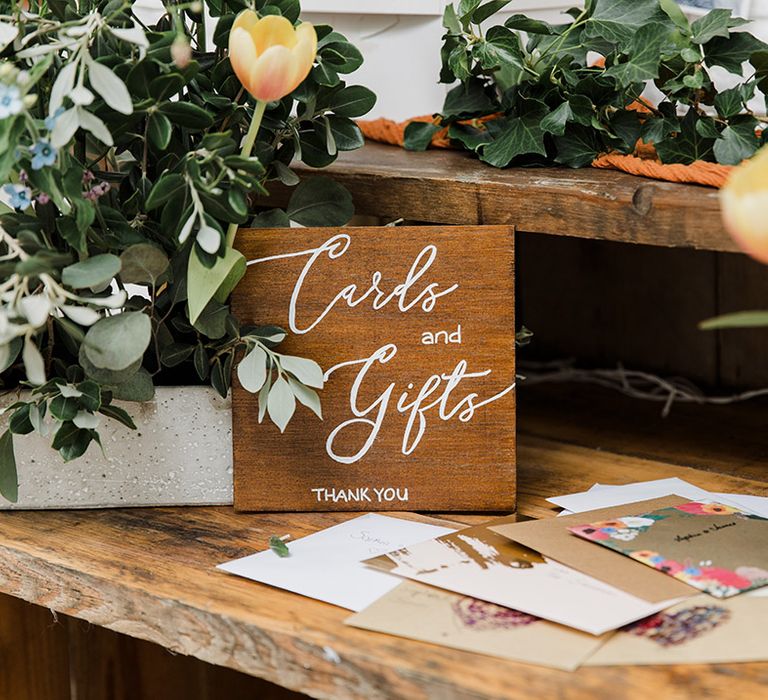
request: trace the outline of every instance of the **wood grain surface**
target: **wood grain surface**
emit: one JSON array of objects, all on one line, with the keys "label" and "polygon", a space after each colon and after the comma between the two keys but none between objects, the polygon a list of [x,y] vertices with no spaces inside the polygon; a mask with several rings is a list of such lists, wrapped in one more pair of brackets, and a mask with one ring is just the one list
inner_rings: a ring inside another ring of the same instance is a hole
[{"label": "wood grain surface", "polygon": [[[545,168],[494,169],[462,152],[436,150],[416,153],[392,146],[368,142],[361,150],[341,154],[337,161],[324,171],[352,192],[357,214],[377,216],[390,221],[400,218],[421,222],[471,225],[484,224],[512,224],[521,231],[676,247],[723,251],[738,250],[722,225],[717,190],[705,187],[656,181],[613,171],[591,169]],[[273,204],[285,203],[291,190],[270,184]],[[310,167],[299,167],[299,174],[308,176],[315,173]]]},{"label": "wood grain surface", "polygon": [[[290,331],[278,352],[314,359],[330,376],[321,394],[323,421],[301,405],[282,436],[271,422],[258,423],[258,398],[235,383],[233,398],[235,505],[240,510],[271,511],[349,510],[514,511],[515,503],[514,231],[509,227],[441,227],[241,230],[237,245],[249,261],[267,259],[252,265],[233,297],[233,310],[243,323],[274,323]],[[274,258],[301,251],[321,251],[280,259]]]},{"label": "wood grain surface", "polygon": [[[163,508],[107,511],[0,513],[0,591],[214,664],[228,667],[316,697],[336,700],[402,698],[529,700],[534,697],[574,700],[642,700],[653,692],[667,700],[681,700],[693,697],[760,697],[768,683],[768,663],[727,665],[582,669],[572,674],[489,658],[345,627],[347,611],[215,571],[217,563],[262,549],[272,534],[301,536],[353,516],[340,513],[275,514],[239,514],[228,508]],[[549,495],[585,489],[596,482],[617,483],[678,475],[708,489],[768,495],[768,484],[575,445],[552,439],[561,429],[553,419],[548,438],[521,436],[518,448],[520,488],[519,511],[526,516],[549,517],[556,511],[544,499]],[[450,516],[465,522],[478,522],[483,516]]]}]

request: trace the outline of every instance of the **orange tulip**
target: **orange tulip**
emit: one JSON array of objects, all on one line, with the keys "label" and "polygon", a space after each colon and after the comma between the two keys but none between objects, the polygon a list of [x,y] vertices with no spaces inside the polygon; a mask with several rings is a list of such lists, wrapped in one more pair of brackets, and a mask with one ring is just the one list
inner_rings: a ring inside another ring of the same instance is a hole
[{"label": "orange tulip", "polygon": [[311,70],[317,52],[317,35],[312,24],[305,22],[294,28],[291,22],[282,16],[268,15],[261,18],[252,10],[244,10],[235,19],[229,36],[229,56],[234,72],[245,88],[257,100],[267,102],[279,99],[290,93],[304,80]]},{"label": "orange tulip", "polygon": [[721,192],[721,204],[725,226],[739,247],[752,257],[768,265],[768,146],[763,148],[748,161],[737,167],[731,174]]}]

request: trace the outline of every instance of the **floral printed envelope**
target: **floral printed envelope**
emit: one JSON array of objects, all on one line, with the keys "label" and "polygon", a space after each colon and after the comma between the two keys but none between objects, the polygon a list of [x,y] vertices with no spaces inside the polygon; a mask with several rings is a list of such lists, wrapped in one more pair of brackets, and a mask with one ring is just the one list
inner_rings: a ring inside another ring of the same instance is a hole
[{"label": "floral printed envelope", "polygon": [[572,534],[610,548],[678,579],[715,597],[725,598],[753,589],[768,585],[768,520],[730,506],[707,502],[690,502],[653,511],[569,528]]}]

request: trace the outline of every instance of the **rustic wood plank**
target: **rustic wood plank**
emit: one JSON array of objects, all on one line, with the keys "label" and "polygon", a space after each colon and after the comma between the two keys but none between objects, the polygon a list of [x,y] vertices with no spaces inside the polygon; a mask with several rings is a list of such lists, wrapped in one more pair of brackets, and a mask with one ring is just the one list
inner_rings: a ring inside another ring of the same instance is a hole
[{"label": "rustic wood plank", "polygon": [[[170,650],[244,672],[320,698],[527,698],[535,696],[585,700],[606,697],[625,699],[645,698],[650,689],[663,689],[664,697],[676,700],[696,696],[759,697],[768,681],[768,663],[709,667],[593,668],[567,674],[343,627],[346,611],[214,571],[214,564],[263,548],[269,535],[288,533],[299,536],[351,517],[342,513],[237,515],[231,508],[163,508],[85,512],[9,512],[0,514],[0,590],[87,621],[158,644]],[[612,483],[677,475],[710,489],[768,493],[768,484],[568,444],[524,435],[519,444],[520,511],[529,516],[553,515],[545,496],[584,489],[596,481]]]},{"label": "rustic wood plank", "polygon": [[[534,332],[531,344],[520,351],[520,358],[552,359],[577,358],[581,365],[614,368],[620,363],[629,368],[640,368],[665,375],[681,375],[707,386],[717,385],[719,377],[718,334],[699,330],[699,322],[717,314],[716,253],[681,249],[670,250],[652,246],[631,246],[605,241],[554,238],[546,235],[519,233],[517,239],[517,283],[518,322]],[[726,255],[732,259],[744,256]]]},{"label": "rustic wood plank", "polygon": [[0,700],[70,700],[68,639],[65,626],[57,622],[50,611],[0,593]]},{"label": "rustic wood plank", "polygon": [[660,403],[629,398],[615,391],[586,384],[575,383],[528,386],[522,381],[518,390],[519,412],[519,432],[534,437],[552,439],[589,448],[665,463],[681,465],[758,481],[768,481],[768,434],[765,429],[765,417],[768,413],[768,397],[724,406],[700,406],[678,403],[674,404],[668,417],[663,417]]},{"label": "rustic wood plank", "polygon": [[[70,650],[70,674],[71,700],[204,700],[214,700],[218,698],[257,697],[261,700],[296,700],[305,696],[229,669],[207,664],[191,656],[173,654],[163,647],[108,630],[71,617],[63,617],[62,621],[67,630]],[[46,674],[47,670],[43,664],[38,673]]]},{"label": "rustic wood plank", "polygon": [[[591,169],[537,168],[494,169],[461,152],[449,151],[408,152],[401,148],[369,142],[358,151],[341,154],[336,163],[324,171],[351,190],[358,213],[393,220],[398,219],[445,224],[510,224],[522,231],[675,247],[735,252],[736,248],[722,226],[717,190],[698,186],[661,182],[612,171]],[[285,203],[289,190],[271,185],[273,204]],[[301,175],[315,174],[311,168],[299,166]]]},{"label": "rustic wood plank", "polygon": [[[768,386],[768,328],[751,329],[727,329],[718,332],[721,382],[728,386],[751,388]],[[718,270],[718,314],[768,308],[768,267],[744,255],[718,254],[717,258]]]}]

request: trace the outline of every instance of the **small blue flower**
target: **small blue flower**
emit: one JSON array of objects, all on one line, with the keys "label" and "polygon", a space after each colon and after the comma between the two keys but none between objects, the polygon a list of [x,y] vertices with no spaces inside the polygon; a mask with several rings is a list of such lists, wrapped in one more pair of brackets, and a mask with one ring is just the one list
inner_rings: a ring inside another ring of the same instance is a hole
[{"label": "small blue flower", "polygon": [[0,84],[0,119],[4,119],[19,114],[23,109],[23,102],[20,90],[17,86]]},{"label": "small blue flower", "polygon": [[30,188],[23,185],[15,184],[6,184],[3,188],[4,192],[9,196],[9,203],[12,208],[24,211],[32,204],[32,192]]},{"label": "small blue flower", "polygon": [[64,107],[59,107],[55,113],[45,118],[44,123],[45,127],[48,131],[52,131],[54,128],[59,116],[65,111]]},{"label": "small blue flower", "polygon": [[39,139],[36,144],[32,146],[31,151],[33,158],[31,162],[31,166],[33,170],[39,170],[45,167],[53,165],[56,159],[57,151],[48,140]]}]

